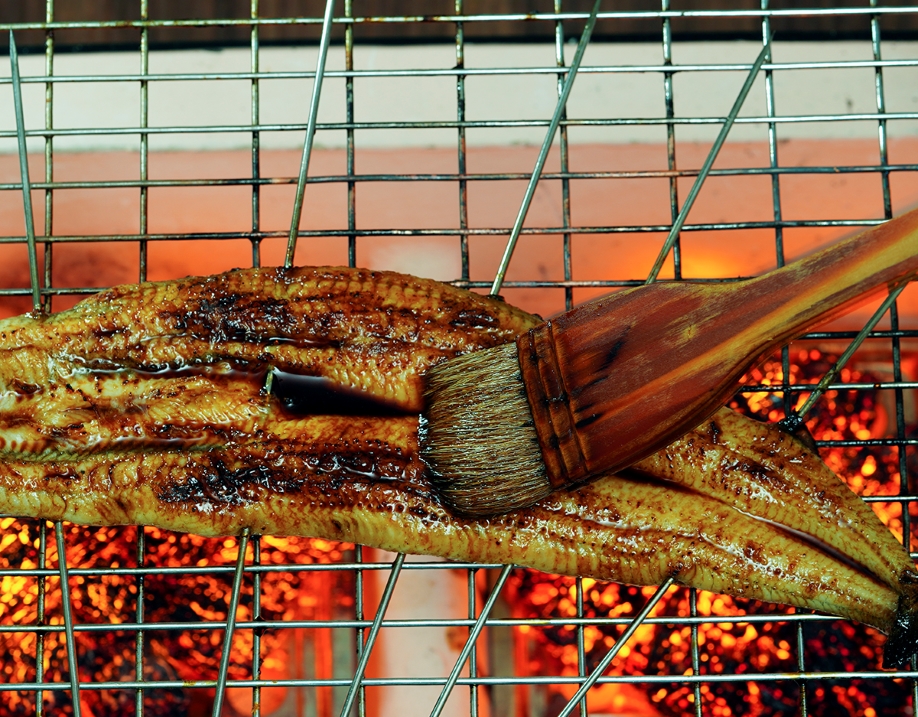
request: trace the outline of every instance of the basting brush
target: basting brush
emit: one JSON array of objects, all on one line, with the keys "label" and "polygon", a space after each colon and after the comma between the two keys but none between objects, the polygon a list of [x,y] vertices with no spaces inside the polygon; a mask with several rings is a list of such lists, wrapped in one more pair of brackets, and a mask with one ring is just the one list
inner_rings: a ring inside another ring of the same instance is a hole
[{"label": "basting brush", "polygon": [[556,490],[580,485],[593,477],[627,467],[697,426],[731,396],[745,371],[778,348],[878,292],[918,274],[918,213],[917,209],[797,261],[752,279],[718,284],[681,282],[649,284],[591,301],[538,326],[507,345],[458,356],[428,370],[425,413],[421,425],[421,455],[444,502],[461,514],[480,516],[502,513],[532,504]]}]

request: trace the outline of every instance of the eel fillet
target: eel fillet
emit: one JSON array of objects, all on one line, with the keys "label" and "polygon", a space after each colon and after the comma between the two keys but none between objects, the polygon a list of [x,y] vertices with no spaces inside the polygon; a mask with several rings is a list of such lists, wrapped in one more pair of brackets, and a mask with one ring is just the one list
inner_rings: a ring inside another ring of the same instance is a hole
[{"label": "eel fillet", "polygon": [[[339,268],[242,270],[216,276],[114,288],[53,316],[22,316],[0,322],[0,510],[8,514],[96,525],[143,524],[209,536],[240,533],[312,536],[465,561],[521,564],[545,571],[643,585],[659,584],[672,574],[681,585],[816,610],[869,624],[888,634],[886,665],[903,664],[918,644],[918,576],[911,558],[870,509],[801,443],[775,429],[724,409],[694,431],[620,475],[609,475],[581,489],[551,496],[535,506],[498,517],[471,519],[453,515],[439,502],[417,453],[424,369],[453,355],[505,343],[539,320],[504,303],[432,281],[391,273]],[[388,409],[385,415],[310,415],[308,390],[296,412],[265,388],[270,368],[325,379],[342,390],[357,389]]]}]

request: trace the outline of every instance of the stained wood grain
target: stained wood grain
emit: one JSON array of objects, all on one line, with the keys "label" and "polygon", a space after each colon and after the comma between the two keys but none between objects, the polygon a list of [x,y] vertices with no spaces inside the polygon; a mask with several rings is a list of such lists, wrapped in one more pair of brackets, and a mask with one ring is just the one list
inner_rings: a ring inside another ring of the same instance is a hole
[{"label": "stained wood grain", "polygon": [[918,209],[784,267],[747,281],[715,284],[671,283],[639,287],[590,302],[539,326],[518,339],[520,364],[551,482],[556,487],[581,481],[599,472],[621,469],[668,443],[700,423],[728,399],[742,375],[762,357],[867,298],[918,272]]}]

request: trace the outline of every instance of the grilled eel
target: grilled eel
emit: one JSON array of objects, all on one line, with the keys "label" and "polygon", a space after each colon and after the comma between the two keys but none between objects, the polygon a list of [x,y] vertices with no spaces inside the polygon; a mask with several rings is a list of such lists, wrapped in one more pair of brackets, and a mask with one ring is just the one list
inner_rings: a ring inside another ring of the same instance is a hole
[{"label": "grilled eel", "polygon": [[[889,635],[884,658],[888,666],[904,664],[918,644],[918,576],[911,558],[870,509],[797,439],[724,408],[694,431],[620,475],[610,475],[577,490],[551,496],[531,508],[484,520],[456,516],[439,503],[417,454],[424,369],[457,353],[503,344],[535,324],[538,319],[499,301],[434,282],[392,273],[340,268],[238,270],[223,275],[113,288],[56,315],[17,317],[0,322],[0,509],[8,514],[97,525],[144,524],[209,536],[235,534],[247,527],[255,533],[313,536],[466,561],[512,563],[551,572],[644,585],[658,584],[672,574],[680,584],[736,596],[814,609],[874,626]],[[308,389],[294,408],[267,388],[274,370],[312,377],[368,398],[366,415],[330,415],[325,404],[311,407]]]}]

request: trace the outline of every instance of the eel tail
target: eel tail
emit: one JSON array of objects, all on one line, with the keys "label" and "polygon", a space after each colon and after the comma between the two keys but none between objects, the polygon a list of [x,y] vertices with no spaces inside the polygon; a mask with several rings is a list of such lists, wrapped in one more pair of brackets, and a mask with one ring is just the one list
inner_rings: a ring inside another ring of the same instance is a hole
[{"label": "eel tail", "polygon": [[918,573],[910,570],[902,574],[900,585],[900,592],[894,621],[889,632],[883,655],[883,667],[889,669],[902,668],[918,653]]}]

